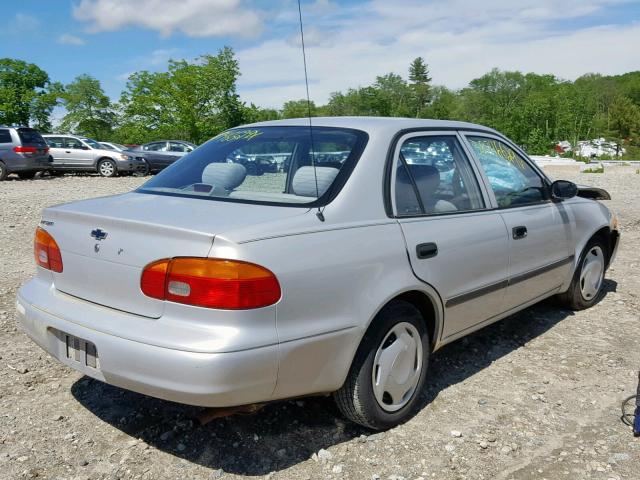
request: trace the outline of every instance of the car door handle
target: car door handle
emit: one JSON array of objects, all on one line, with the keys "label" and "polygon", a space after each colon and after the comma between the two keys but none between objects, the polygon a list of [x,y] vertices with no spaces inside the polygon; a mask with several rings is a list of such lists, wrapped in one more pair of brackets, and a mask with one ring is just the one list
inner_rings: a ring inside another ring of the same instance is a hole
[{"label": "car door handle", "polygon": [[434,257],[438,254],[438,248],[436,243],[428,242],[430,243],[425,243],[417,245],[416,249],[417,257],[420,259],[426,259]]},{"label": "car door handle", "polygon": [[65,153],[71,153],[71,151],[70,150],[66,150]]},{"label": "car door handle", "polygon": [[513,239],[517,240],[518,239],[522,239],[526,237],[528,232],[526,226],[515,226],[517,227],[513,227],[512,231]]}]

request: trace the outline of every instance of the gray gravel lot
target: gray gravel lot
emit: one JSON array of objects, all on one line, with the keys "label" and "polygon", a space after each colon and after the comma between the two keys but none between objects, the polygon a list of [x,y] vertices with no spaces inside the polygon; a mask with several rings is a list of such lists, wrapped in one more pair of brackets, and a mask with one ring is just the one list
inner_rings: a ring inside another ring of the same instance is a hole
[{"label": "gray gravel lot", "polygon": [[546,302],[491,326],[437,352],[431,361],[429,386],[423,393],[423,408],[411,421],[388,432],[375,434],[342,421],[328,399],[316,398],[273,404],[254,415],[226,418],[201,427],[191,420],[199,409],[146,397],[96,382],[52,360],[16,328],[14,302],[17,287],[33,274],[32,239],[43,206],[130,190],[142,182],[141,177],[103,178],[92,176],[69,176],[28,181],[12,180],[0,183],[0,478],[95,479],[200,479],[262,477],[277,479],[582,479],[640,479],[640,442],[620,420],[620,401],[635,392],[640,359],[639,299],[640,277],[640,175],[627,168],[609,168],[605,174],[579,174],[569,170],[553,170],[552,175],[607,188],[613,196],[610,206],[619,213],[623,235],[617,261],[609,272],[604,300],[588,311],[573,313]]}]

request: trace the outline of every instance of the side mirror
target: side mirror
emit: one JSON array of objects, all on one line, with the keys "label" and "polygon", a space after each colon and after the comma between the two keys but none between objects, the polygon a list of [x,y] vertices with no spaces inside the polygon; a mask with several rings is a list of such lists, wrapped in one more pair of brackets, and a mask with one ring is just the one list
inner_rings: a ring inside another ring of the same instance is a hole
[{"label": "side mirror", "polygon": [[564,180],[557,180],[552,183],[550,187],[551,197],[554,200],[559,201],[575,197],[578,193],[578,189],[577,185],[572,182]]},{"label": "side mirror", "polygon": [[84,145],[83,144],[80,148],[83,150],[89,150],[90,148],[88,146]]}]

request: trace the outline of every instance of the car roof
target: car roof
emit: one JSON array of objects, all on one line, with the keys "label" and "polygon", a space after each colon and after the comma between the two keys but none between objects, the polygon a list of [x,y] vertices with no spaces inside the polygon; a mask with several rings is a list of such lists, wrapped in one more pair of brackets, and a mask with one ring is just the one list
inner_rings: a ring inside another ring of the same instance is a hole
[{"label": "car roof", "polygon": [[[368,117],[364,116],[350,117],[312,117],[311,121],[313,126],[324,127],[336,127],[363,130],[369,133],[394,130],[398,131],[412,129],[419,129],[470,130],[483,131],[496,134],[499,133],[488,127],[472,123],[446,120],[424,119],[389,117]],[[252,126],[254,127],[261,126],[309,126],[309,117],[299,118],[259,122],[248,125],[242,127]]]}]

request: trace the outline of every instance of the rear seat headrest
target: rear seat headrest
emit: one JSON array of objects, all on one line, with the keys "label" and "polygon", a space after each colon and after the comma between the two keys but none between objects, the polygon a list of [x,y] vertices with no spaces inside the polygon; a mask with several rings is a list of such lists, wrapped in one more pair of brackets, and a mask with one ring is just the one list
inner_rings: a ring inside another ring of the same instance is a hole
[{"label": "rear seat headrest", "polygon": [[202,174],[202,183],[213,185],[229,191],[233,190],[243,183],[247,174],[246,169],[243,165],[235,163],[212,163],[206,166]]},{"label": "rear seat headrest", "polygon": [[[335,179],[339,172],[339,169],[331,167],[315,167],[315,171],[313,166],[303,166],[298,169],[295,174],[292,183],[292,189],[294,194],[307,197],[320,197],[324,194]],[[317,189],[316,186],[316,177],[317,179]]]}]

